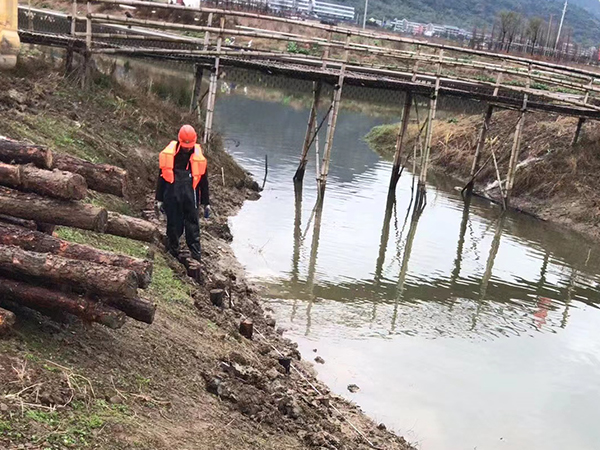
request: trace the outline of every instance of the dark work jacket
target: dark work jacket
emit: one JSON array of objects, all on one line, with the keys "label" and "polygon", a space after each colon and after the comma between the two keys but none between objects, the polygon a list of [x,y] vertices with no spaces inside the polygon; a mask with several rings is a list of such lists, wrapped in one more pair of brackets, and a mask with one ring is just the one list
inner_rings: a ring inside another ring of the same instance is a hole
[{"label": "dark work jacket", "polygon": [[[189,166],[189,160],[192,154],[184,149],[180,149],[180,151],[175,155],[174,166],[175,181],[172,188],[179,186],[185,190],[192,189],[193,182],[191,176],[191,170]],[[210,205],[209,197],[208,172],[206,172],[201,178],[195,191],[196,208],[199,204],[206,205]],[[159,170],[155,200],[165,202],[165,193],[171,185],[162,178],[160,168]]]}]

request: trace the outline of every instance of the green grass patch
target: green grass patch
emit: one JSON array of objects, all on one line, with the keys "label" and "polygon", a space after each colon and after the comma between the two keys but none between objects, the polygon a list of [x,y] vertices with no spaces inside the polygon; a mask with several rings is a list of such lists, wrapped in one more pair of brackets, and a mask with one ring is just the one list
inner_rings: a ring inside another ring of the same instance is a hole
[{"label": "green grass patch", "polygon": [[12,430],[12,426],[11,425],[8,421],[2,420],[0,420],[0,433],[3,434],[11,431]]},{"label": "green grass patch", "polygon": [[393,155],[395,150],[396,137],[398,130],[398,124],[388,124],[375,127],[364,137],[366,141],[372,149],[383,155]]},{"label": "green grass patch", "polygon": [[154,296],[158,297],[167,302],[187,303],[191,301],[190,287],[177,278],[166,262],[165,257],[160,254],[156,256],[153,273],[153,278],[148,291]]},{"label": "green grass patch", "polygon": [[76,229],[65,227],[59,227],[56,232],[59,237],[68,241],[80,244],[87,245],[103,250],[115,252],[138,258],[146,258],[148,247],[140,242],[117,236],[103,234],[99,234],[89,231]]}]

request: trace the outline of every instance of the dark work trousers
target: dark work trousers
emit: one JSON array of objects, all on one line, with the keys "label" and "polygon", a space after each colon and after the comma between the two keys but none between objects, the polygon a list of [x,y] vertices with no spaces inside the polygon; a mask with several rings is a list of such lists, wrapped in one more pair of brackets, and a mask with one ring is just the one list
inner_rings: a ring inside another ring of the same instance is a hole
[{"label": "dark work trousers", "polygon": [[185,229],[186,242],[194,259],[200,260],[201,255],[199,219],[196,195],[193,185],[191,174],[187,171],[175,171],[175,182],[171,184],[167,184],[165,188],[163,206],[167,219],[167,231],[168,251],[176,257],[179,253],[179,241]]}]

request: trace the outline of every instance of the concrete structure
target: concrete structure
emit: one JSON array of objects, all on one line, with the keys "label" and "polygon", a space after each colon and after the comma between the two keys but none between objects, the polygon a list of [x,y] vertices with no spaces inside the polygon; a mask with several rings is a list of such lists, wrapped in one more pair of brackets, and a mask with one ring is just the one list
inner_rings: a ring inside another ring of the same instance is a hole
[{"label": "concrete structure", "polygon": [[278,10],[286,10],[317,17],[320,19],[328,19],[342,21],[354,22],[355,18],[355,11],[354,7],[346,6],[334,3],[317,0],[267,0],[268,7]]}]

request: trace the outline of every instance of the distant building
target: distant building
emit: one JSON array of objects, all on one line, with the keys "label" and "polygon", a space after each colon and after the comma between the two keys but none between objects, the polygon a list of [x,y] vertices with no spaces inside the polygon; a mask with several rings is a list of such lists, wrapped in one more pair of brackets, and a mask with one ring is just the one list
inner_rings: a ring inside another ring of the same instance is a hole
[{"label": "distant building", "polygon": [[349,6],[317,0],[267,0],[267,6],[275,10],[286,10],[295,13],[305,14],[311,16],[315,16],[320,19],[328,19],[332,20],[354,22],[355,18],[355,8]]}]

